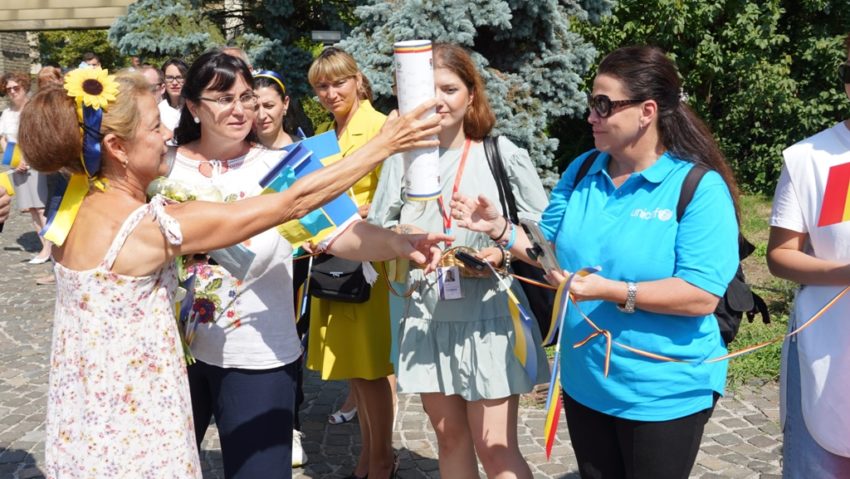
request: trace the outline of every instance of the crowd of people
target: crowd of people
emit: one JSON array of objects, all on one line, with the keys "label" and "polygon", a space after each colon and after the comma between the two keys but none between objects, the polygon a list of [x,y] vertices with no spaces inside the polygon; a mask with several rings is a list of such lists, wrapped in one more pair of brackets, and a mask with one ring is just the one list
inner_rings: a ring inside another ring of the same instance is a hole
[{"label": "crowd of people", "polygon": [[[491,132],[499,121],[488,100],[484,80],[470,53],[456,44],[433,45],[435,97],[406,115],[380,113],[373,104],[371,83],[350,54],[331,46],[318,55],[306,76],[318,102],[330,116],[314,129],[278,71],[254,68],[245,53],[236,47],[214,48],[190,62],[174,57],[159,66],[139,62],[113,76],[83,76],[85,69],[100,72],[100,59],[87,53],[76,71],[45,66],[31,95],[29,74],[7,73],[0,84],[10,104],[0,117],[0,148],[19,147],[21,160],[12,174],[17,210],[29,215],[43,246],[29,263],[54,262],[54,274],[39,283],[56,282],[56,304],[49,379],[45,474],[50,478],[117,477],[201,477],[198,451],[213,418],[218,429],[226,478],[287,478],[306,461],[299,419],[303,367],[316,371],[323,380],[347,380],[349,395],[328,419],[333,425],[358,418],[361,450],[349,478],[389,479],[399,473],[392,435],[398,394],[417,394],[436,434],[442,478],[478,478],[479,465],[490,478],[532,478],[517,439],[519,396],[548,381],[550,370],[535,321],[528,337],[518,330],[515,303],[529,308],[523,288],[508,274],[512,260],[535,264],[531,239],[507,212],[507,195],[523,221],[535,221],[556,252],[560,268],[545,272],[551,286],[568,284],[578,307],[569,308],[563,324],[560,375],[569,434],[582,478],[685,478],[691,473],[706,424],[725,388],[727,361],[709,361],[728,353],[713,313],[739,267],[739,212],[736,181],[707,125],[688,107],[677,67],[661,49],[645,46],[622,47],[603,57],[588,94],[588,118],[596,148],[575,158],[548,195],[526,150]],[[801,284],[789,327],[793,332],[850,283],[847,214],[830,223],[823,216],[835,168],[850,165],[850,119],[787,149],[771,218],[768,263],[774,274]],[[784,477],[840,478],[850,476],[850,414],[844,406],[848,330],[842,323],[850,300],[840,298],[816,325],[786,341],[783,352]],[[316,297],[304,301],[297,292],[310,276],[310,263],[331,256],[379,273],[367,300],[355,303]],[[324,160],[324,167],[268,195],[258,183],[290,147],[315,133],[334,132],[341,152]],[[275,227],[304,215],[347,192],[360,214],[329,236],[296,247]],[[423,202],[406,197],[404,152],[423,147],[439,148],[439,199]],[[77,178],[87,185],[64,237],[52,243],[43,234],[65,188]],[[193,190],[214,190],[224,202],[176,201],[146,190],[162,176]],[[251,254],[250,268],[240,274],[217,262],[209,252],[236,245]],[[683,185],[693,168],[706,169],[684,210],[677,211]],[[186,300],[197,323],[190,332],[175,320],[175,303]],[[460,250],[491,265],[483,274],[454,260]],[[850,35],[839,74],[850,98]],[[10,215],[10,195],[0,187],[0,223]],[[601,266],[596,274],[572,275],[586,266]],[[520,343],[530,343],[527,357],[516,353]]]}]

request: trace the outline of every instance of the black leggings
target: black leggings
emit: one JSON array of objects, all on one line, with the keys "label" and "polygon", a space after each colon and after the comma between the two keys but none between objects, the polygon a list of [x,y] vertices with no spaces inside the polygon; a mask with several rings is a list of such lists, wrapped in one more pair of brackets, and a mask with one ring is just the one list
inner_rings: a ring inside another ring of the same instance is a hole
[{"label": "black leggings", "polygon": [[[622,419],[593,410],[575,401],[568,394],[563,394],[567,422],[572,445],[576,455],[582,479],[687,479],[695,461],[699,448],[704,428],[715,406],[684,417],[666,421],[651,422]],[[715,394],[715,403],[719,395]]]}]

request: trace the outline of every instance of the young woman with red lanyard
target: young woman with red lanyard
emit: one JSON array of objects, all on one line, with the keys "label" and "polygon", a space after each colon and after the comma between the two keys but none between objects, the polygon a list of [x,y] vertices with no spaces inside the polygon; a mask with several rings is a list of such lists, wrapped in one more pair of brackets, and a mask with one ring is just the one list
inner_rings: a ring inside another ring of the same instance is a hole
[{"label": "young woman with red lanyard", "polygon": [[[476,453],[489,477],[531,478],[532,474],[517,445],[518,395],[547,380],[548,372],[545,356],[538,345],[536,377],[530,377],[513,352],[515,337],[508,306],[509,296],[494,277],[470,278],[448,269],[425,275],[422,270],[410,268],[406,285],[412,288],[399,329],[398,388],[400,393],[418,393],[437,435],[441,476],[462,479],[479,477]],[[424,202],[406,200],[403,189],[404,161],[398,154],[385,162],[369,218],[374,223],[403,230],[413,227],[428,231],[444,231],[454,236],[452,247],[467,247],[499,268],[506,260],[497,242],[507,243],[512,240],[509,232],[500,239],[453,227],[449,205],[453,192],[474,195],[482,194],[498,197],[497,186],[488,165],[482,141],[495,124],[495,118],[487,101],[480,75],[466,50],[454,45],[434,45],[435,82],[437,89],[437,113],[441,115],[440,152],[441,199]],[[526,151],[502,137],[498,143],[521,217],[536,218],[547,205],[546,195]],[[525,298],[518,284],[511,288],[525,302]],[[540,345],[539,332],[534,328],[532,341]]]}]

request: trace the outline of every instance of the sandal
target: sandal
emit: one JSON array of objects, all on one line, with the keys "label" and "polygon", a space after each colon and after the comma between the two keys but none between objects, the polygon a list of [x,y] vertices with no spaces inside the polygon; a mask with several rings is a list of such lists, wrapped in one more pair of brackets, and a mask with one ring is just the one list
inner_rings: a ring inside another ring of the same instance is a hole
[{"label": "sandal", "polygon": [[351,421],[355,416],[357,412],[357,407],[353,407],[349,412],[345,412],[340,409],[328,416],[328,423],[335,425],[346,423]]}]

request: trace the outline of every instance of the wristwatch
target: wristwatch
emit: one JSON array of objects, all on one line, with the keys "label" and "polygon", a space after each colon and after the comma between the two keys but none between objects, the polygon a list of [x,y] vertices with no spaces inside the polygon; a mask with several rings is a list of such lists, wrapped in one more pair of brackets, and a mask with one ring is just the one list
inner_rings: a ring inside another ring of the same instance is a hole
[{"label": "wristwatch", "polygon": [[621,305],[617,305],[617,309],[621,312],[631,314],[635,312],[635,303],[636,299],[637,287],[635,283],[630,281],[626,283],[627,285],[627,296],[625,304]]}]

